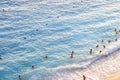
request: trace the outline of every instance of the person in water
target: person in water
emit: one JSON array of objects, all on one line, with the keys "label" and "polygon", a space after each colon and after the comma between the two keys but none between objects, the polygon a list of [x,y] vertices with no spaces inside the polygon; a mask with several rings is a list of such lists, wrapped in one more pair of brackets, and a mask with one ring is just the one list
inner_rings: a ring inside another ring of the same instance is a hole
[{"label": "person in water", "polygon": [[70,58],[72,59],[74,54],[74,50],[73,52],[72,50]]},{"label": "person in water", "polygon": [[104,46],[103,44],[103,48],[106,48],[105,44]]},{"label": "person in water", "polygon": [[2,8],[3,12],[7,12],[8,10],[8,8],[3,8],[3,10]]},{"label": "person in water", "polygon": [[117,38],[114,40],[117,41]]},{"label": "person in water", "polygon": [[83,80],[86,80],[86,76],[84,74],[83,76]]},{"label": "person in water", "polygon": [[118,32],[115,33],[118,34]]},{"label": "person in water", "polygon": [[75,8],[75,6],[72,7]]},{"label": "person in water", "polygon": [[108,43],[111,43],[111,40],[108,40]]},{"label": "person in water", "polygon": [[100,46],[97,44],[96,47],[97,48]]},{"label": "person in water", "polygon": [[0,60],[2,60],[1,54],[0,56]]},{"label": "person in water", "polygon": [[38,31],[38,29],[35,30]]},{"label": "person in water", "polygon": [[22,80],[20,75],[18,75],[18,80]]},{"label": "person in water", "polygon": [[23,37],[23,39],[26,39],[26,37]]},{"label": "person in water", "polygon": [[94,50],[90,49],[90,55],[92,55],[93,51]]},{"label": "person in water", "polygon": [[56,17],[59,18],[59,16]]},{"label": "person in water", "polygon": [[47,59],[48,57],[49,56],[45,56],[43,57]]},{"label": "person in water", "polygon": [[32,69],[34,69],[34,65],[32,65]]},{"label": "person in water", "polygon": [[100,49],[99,53],[103,52],[101,51]]},{"label": "person in water", "polygon": [[117,29],[115,27],[115,32],[117,32]]},{"label": "person in water", "polygon": [[104,42],[104,40],[100,41],[103,42]]}]

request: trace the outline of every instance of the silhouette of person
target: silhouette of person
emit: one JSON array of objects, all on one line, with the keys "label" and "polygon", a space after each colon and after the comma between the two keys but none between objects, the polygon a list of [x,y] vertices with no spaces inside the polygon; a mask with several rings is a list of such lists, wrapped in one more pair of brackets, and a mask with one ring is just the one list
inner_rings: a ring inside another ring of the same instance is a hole
[{"label": "silhouette of person", "polygon": [[38,29],[35,30],[38,31]]},{"label": "silhouette of person", "polygon": [[32,65],[32,69],[34,69],[34,65]]},{"label": "silhouette of person", "polygon": [[101,51],[100,49],[99,53],[103,52]]},{"label": "silhouette of person", "polygon": [[56,17],[59,18],[59,16]]},{"label": "silhouette of person", "polygon": [[110,41],[112,40],[108,40],[108,43],[112,42]]},{"label": "silhouette of person", "polygon": [[3,10],[2,8],[3,12],[7,12],[8,10],[8,8],[3,8]]},{"label": "silhouette of person", "polygon": [[118,34],[118,32],[115,33]]},{"label": "silhouette of person", "polygon": [[23,37],[23,39],[26,39],[26,37]]},{"label": "silhouette of person", "polygon": [[104,46],[103,44],[103,48],[106,48],[105,44]]},{"label": "silhouette of person", "polygon": [[117,41],[117,38],[114,40]]},{"label": "silhouette of person", "polygon": [[84,74],[83,76],[83,80],[86,80],[86,76]]},{"label": "silhouette of person", "polygon": [[115,29],[115,33],[117,31],[116,27]]},{"label": "silhouette of person", "polygon": [[46,23],[45,25],[47,26],[49,24]]},{"label": "silhouette of person", "polygon": [[104,42],[104,40],[101,41]]},{"label": "silhouette of person", "polygon": [[49,57],[47,56],[43,57],[47,59]]},{"label": "silhouette of person", "polygon": [[96,47],[97,48],[100,46],[97,44]]},{"label": "silhouette of person", "polygon": [[74,51],[72,51],[71,54],[70,58],[73,58]]},{"label": "silhouette of person", "polygon": [[75,8],[75,6],[72,7]]},{"label": "silhouette of person", "polygon": [[0,60],[2,60],[1,54],[0,56]]},{"label": "silhouette of person", "polygon": [[18,80],[22,80],[20,75],[18,75]]},{"label": "silhouette of person", "polygon": [[94,50],[90,49],[90,55],[92,55],[93,51]]}]

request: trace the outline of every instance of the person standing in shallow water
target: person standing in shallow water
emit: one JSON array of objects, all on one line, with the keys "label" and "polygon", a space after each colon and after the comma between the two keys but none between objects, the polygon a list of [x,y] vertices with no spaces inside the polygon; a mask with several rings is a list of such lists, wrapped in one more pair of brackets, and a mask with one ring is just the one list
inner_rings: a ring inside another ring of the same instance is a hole
[{"label": "person standing in shallow water", "polygon": [[86,80],[86,76],[84,74],[83,76],[83,80]]},{"label": "person standing in shallow water", "polygon": [[91,54],[89,55],[92,55],[93,51],[91,48],[89,53]]},{"label": "person standing in shallow water", "polygon": [[70,58],[72,59],[74,54],[74,50],[73,52],[72,50]]},{"label": "person standing in shallow water", "polygon": [[104,46],[103,44],[103,48],[106,48],[105,44]]},{"label": "person standing in shallow water", "polygon": [[111,43],[111,40],[108,40],[108,43]]},{"label": "person standing in shallow water", "polygon": [[101,54],[102,51],[100,49],[99,53]]},{"label": "person standing in shallow water", "polygon": [[103,42],[104,42],[104,40],[100,41]]},{"label": "person standing in shallow water", "polygon": [[96,47],[97,48],[100,46],[97,44]]}]

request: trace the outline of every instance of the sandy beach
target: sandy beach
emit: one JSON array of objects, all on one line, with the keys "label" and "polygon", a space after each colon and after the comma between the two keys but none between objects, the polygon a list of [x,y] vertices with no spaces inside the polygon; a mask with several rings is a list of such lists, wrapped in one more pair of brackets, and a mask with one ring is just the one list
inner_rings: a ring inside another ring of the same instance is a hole
[{"label": "sandy beach", "polygon": [[120,80],[120,72],[116,72],[118,73],[112,73],[114,74],[104,80]]}]

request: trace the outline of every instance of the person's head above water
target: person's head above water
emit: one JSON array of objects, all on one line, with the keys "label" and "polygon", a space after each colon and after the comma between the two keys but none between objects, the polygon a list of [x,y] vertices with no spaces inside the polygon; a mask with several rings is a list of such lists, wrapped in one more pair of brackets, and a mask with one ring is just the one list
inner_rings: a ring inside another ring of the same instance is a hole
[{"label": "person's head above water", "polygon": [[3,12],[7,12],[8,10],[8,8],[3,8],[2,10]]},{"label": "person's head above water", "polygon": [[0,60],[2,60],[1,54],[0,56]]},{"label": "person's head above water", "polygon": [[32,69],[34,69],[34,65],[32,65]]},{"label": "person's head above water", "polygon": [[48,57],[49,56],[45,56],[43,57],[47,59]]}]

